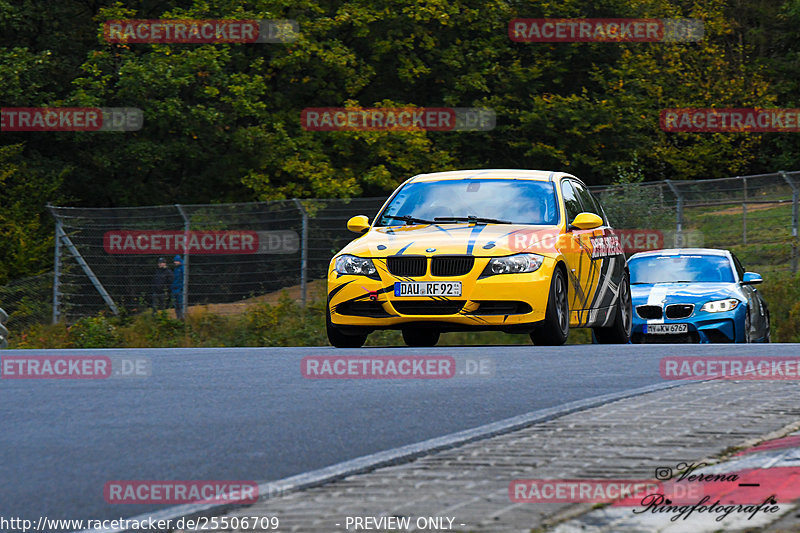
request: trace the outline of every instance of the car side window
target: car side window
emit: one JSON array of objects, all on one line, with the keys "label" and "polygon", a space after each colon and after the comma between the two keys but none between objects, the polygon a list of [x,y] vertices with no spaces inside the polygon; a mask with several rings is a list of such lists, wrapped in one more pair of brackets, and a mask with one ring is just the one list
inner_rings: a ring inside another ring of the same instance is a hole
[{"label": "car side window", "polygon": [[592,213],[604,218],[598,204],[589,191],[578,182],[572,182],[573,187],[574,187],[581,202],[584,212]]},{"label": "car side window", "polygon": [[738,258],[733,254],[731,254],[734,264],[736,270],[740,281],[743,279],[745,270],[744,268],[741,264]]},{"label": "car side window", "polygon": [[580,202],[573,188],[573,183],[569,180],[563,180],[561,183],[561,188],[565,206],[567,219],[568,226],[582,210]]},{"label": "car side window", "polygon": [[604,210],[603,210],[602,206],[596,196],[587,189],[587,192],[592,201],[593,201],[596,208],[596,213],[604,220],[604,224],[608,225],[608,220]]}]

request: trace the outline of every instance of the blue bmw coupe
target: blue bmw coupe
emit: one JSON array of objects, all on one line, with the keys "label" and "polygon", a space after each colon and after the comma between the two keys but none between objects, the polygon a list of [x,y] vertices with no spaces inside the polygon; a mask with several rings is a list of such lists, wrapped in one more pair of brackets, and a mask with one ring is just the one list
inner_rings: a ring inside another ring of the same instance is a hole
[{"label": "blue bmw coupe", "polygon": [[634,254],[628,261],[634,312],[631,339],[632,343],[745,343],[770,341],[770,326],[768,305],[753,285],[763,282],[762,277],[755,272],[746,272],[734,254],[728,250],[683,248],[651,251]]}]

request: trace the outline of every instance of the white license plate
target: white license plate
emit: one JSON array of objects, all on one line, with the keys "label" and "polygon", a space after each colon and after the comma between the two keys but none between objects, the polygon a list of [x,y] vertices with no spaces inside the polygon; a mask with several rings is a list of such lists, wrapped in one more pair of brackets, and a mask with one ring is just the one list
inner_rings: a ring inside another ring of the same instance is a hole
[{"label": "white license plate", "polygon": [[456,297],[461,296],[461,282],[395,282],[394,287],[394,296],[399,297],[441,296],[448,297]]},{"label": "white license plate", "polygon": [[688,333],[688,324],[646,324],[644,332],[646,334],[673,334]]}]

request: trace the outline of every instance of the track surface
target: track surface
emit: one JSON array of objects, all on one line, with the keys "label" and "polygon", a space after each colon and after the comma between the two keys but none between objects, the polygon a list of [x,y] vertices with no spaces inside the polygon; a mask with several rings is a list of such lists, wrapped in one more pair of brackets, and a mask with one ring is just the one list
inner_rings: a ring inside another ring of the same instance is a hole
[{"label": "track surface", "polygon": [[[583,346],[557,347],[507,346],[418,349],[402,348],[368,348],[357,350],[336,350],[328,347],[312,348],[5,351],[1,355],[107,355],[146,356],[152,360],[152,377],[136,379],[81,380],[0,380],[0,447],[5,453],[0,465],[0,515],[35,519],[42,515],[52,518],[95,519],[127,517],[161,508],[153,505],[108,505],[103,498],[103,485],[110,480],[189,480],[193,479],[269,481],[544,408],[663,382],[659,374],[660,357],[705,355],[796,356],[798,345],[646,346]],[[496,366],[494,377],[433,380],[307,380],[300,375],[300,360],[307,355],[447,355],[491,358]]]}]

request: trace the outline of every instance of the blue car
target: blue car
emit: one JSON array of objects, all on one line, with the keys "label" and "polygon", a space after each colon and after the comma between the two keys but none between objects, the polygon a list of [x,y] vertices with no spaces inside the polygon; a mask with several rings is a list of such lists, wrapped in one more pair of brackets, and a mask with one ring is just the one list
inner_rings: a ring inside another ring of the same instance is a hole
[{"label": "blue car", "polygon": [[762,282],[762,276],[753,272],[746,272],[734,254],[728,250],[683,248],[651,251],[634,254],[628,261],[630,273],[633,313],[631,343],[745,343],[770,341],[770,323],[767,303],[753,286]]}]

